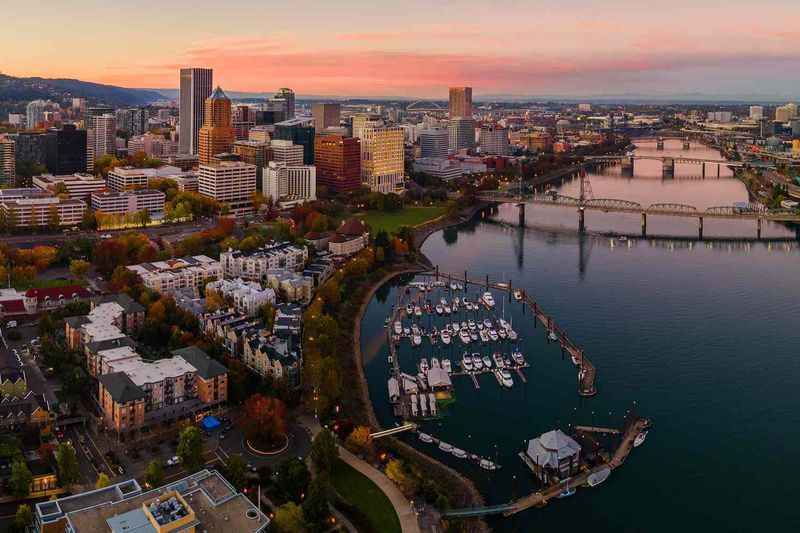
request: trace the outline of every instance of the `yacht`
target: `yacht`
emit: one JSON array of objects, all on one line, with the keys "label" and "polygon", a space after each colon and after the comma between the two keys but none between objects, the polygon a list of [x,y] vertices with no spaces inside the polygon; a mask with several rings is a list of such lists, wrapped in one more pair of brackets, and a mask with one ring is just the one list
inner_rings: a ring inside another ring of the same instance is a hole
[{"label": "yacht", "polygon": [[432,443],[433,441],[433,437],[425,433],[421,432],[418,435],[419,440],[426,443]]},{"label": "yacht", "polygon": [[459,448],[453,448],[451,451],[452,455],[458,458],[462,459],[467,457],[467,455],[466,451]]},{"label": "yacht", "polygon": [[508,336],[506,329],[502,328],[497,329],[497,333],[501,339],[506,339]]},{"label": "yacht", "polygon": [[461,329],[468,329],[468,322],[464,321],[463,320],[460,324]]},{"label": "yacht", "polygon": [[491,358],[487,355],[483,355],[482,360],[483,364],[486,369],[491,369],[492,363]]},{"label": "yacht", "polygon": [[448,305],[444,305],[443,309],[445,314],[449,315],[450,314],[452,313],[452,308]]},{"label": "yacht", "polygon": [[444,452],[449,453],[453,450],[453,446],[443,441],[440,441],[438,446],[440,450]]},{"label": "yacht", "polygon": [[490,329],[488,333],[490,338],[493,342],[497,341],[499,337],[497,331],[493,329]]},{"label": "yacht", "polygon": [[448,359],[442,359],[441,364],[442,367],[449,375],[452,371],[452,365],[450,360]]},{"label": "yacht", "polygon": [[515,289],[513,293],[515,300],[520,301],[522,300],[523,296],[522,291],[518,289]]},{"label": "yacht", "polygon": [[459,337],[464,344],[468,344],[471,342],[471,338],[469,334],[466,330],[462,329],[461,329],[459,333]]},{"label": "yacht", "polygon": [[492,471],[497,469],[497,465],[494,463],[486,459],[481,459],[479,463],[480,467],[486,470]]},{"label": "yacht", "polygon": [[442,341],[445,345],[449,345],[451,341],[451,339],[450,334],[448,330],[444,329],[443,331],[442,329],[440,336]]},{"label": "yacht", "polygon": [[483,326],[488,329],[492,329],[493,328],[493,324],[491,320],[492,319],[486,318],[483,321]]},{"label": "yacht", "polygon": [[445,298],[441,298],[439,303],[444,307],[445,306],[449,303],[448,302]]},{"label": "yacht", "polygon": [[457,300],[457,299],[453,302],[452,306],[452,310],[455,314],[456,313],[459,311],[459,304]]},{"label": "yacht", "polygon": [[418,333],[412,336],[412,342],[414,347],[419,347],[422,343],[422,339],[421,335]]},{"label": "yacht", "polygon": [[482,328],[479,332],[479,336],[481,340],[481,341],[485,343],[489,341],[489,335],[487,330]]},{"label": "yacht", "polygon": [[511,329],[508,329],[507,334],[508,332],[508,338],[513,341],[515,341],[518,339],[518,335],[515,330]]},{"label": "yacht", "polygon": [[453,332],[458,333],[460,329],[460,326],[458,322],[453,322],[451,326]]},{"label": "yacht", "polygon": [[558,336],[554,331],[550,331],[548,335],[548,339],[551,341],[559,341]]},{"label": "yacht", "polygon": [[511,388],[513,385],[513,379],[510,372],[506,369],[501,369],[500,372],[502,379],[502,385],[506,387],[507,388]]},{"label": "yacht", "polygon": [[402,321],[396,320],[393,325],[394,331],[396,335],[400,335],[401,334],[403,330],[401,322]]},{"label": "yacht", "polygon": [[472,356],[472,362],[474,367],[476,371],[479,371],[483,369],[483,362],[479,353],[473,353]]},{"label": "yacht", "polygon": [[419,365],[420,371],[424,373],[425,372],[429,369],[429,365],[427,359],[423,357],[420,361]]},{"label": "yacht", "polygon": [[517,350],[518,351],[513,351],[511,355],[513,360],[516,364],[521,366],[525,364],[525,361],[523,356],[521,352]]},{"label": "yacht", "polygon": [[435,311],[438,315],[442,315],[444,311],[443,306],[439,304],[438,303],[435,307]]},{"label": "yacht", "polygon": [[455,297],[453,301],[455,305],[461,305],[463,304],[462,300],[458,297]]},{"label": "yacht", "polygon": [[477,342],[479,339],[478,333],[474,331],[470,331],[469,334],[470,338],[473,342]]},{"label": "yacht", "polygon": [[494,352],[492,356],[496,367],[502,369],[505,365],[503,361],[502,355],[498,352]]},{"label": "yacht", "polygon": [[473,370],[472,359],[469,355],[465,353],[462,358],[462,367],[465,371],[469,372]]},{"label": "yacht", "polygon": [[416,317],[421,317],[422,315],[422,311],[421,307],[417,305],[417,306],[414,307],[414,313]]},{"label": "yacht", "polygon": [[647,436],[648,431],[643,431],[636,436],[634,440],[633,447],[637,447],[644,443],[645,440]]},{"label": "yacht", "polygon": [[471,331],[476,331],[477,327],[475,322],[473,320],[469,320],[467,323],[468,327]]},{"label": "yacht", "polygon": [[408,316],[412,316],[414,312],[414,309],[412,305],[410,304],[409,303],[406,307],[406,313]]},{"label": "yacht", "polygon": [[417,399],[417,395],[413,393],[410,397],[412,416],[416,417],[418,414]]},{"label": "yacht", "polygon": [[501,317],[498,321],[499,325],[499,329],[501,329],[508,330],[510,326],[506,320],[502,318]]},{"label": "yacht", "polygon": [[495,305],[495,301],[494,301],[492,293],[487,291],[482,295],[482,299],[484,304],[487,308],[493,308]]},{"label": "yacht", "polygon": [[464,305],[466,310],[471,311],[474,309],[473,304],[465,299],[464,301]]},{"label": "yacht", "polygon": [[609,476],[611,472],[611,467],[605,466],[600,469],[590,474],[587,479],[587,483],[590,487],[594,487],[600,484],[606,480]]},{"label": "yacht", "polygon": [[455,282],[451,282],[450,285],[450,289],[454,291],[457,290],[457,284]]}]

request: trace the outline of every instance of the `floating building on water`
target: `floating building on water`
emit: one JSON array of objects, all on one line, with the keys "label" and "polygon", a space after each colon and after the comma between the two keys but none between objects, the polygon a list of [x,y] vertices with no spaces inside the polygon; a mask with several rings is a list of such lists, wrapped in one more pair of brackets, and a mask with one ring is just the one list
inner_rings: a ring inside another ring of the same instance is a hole
[{"label": "floating building on water", "polygon": [[542,483],[548,484],[554,481],[559,481],[570,477],[579,471],[581,446],[573,439],[557,428],[529,441],[524,459],[535,475]]}]

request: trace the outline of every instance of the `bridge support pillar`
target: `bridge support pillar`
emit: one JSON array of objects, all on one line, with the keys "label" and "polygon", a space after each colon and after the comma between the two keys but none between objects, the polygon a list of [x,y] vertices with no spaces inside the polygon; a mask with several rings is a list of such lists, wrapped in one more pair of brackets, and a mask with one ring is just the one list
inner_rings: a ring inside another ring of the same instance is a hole
[{"label": "bridge support pillar", "polygon": [[683,150],[689,150],[690,148],[690,143],[689,139],[685,139],[683,142]]},{"label": "bridge support pillar", "polygon": [[621,172],[622,176],[626,176],[631,177],[634,175],[634,161],[633,157],[628,156],[621,159]]},{"label": "bridge support pillar", "polygon": [[662,164],[662,173],[664,178],[673,178],[674,176],[675,162],[673,158],[664,158]]},{"label": "bridge support pillar", "polygon": [[517,204],[518,212],[518,222],[521,227],[525,226],[526,206],[525,202],[521,202]]},{"label": "bridge support pillar", "polygon": [[578,208],[578,229],[580,233],[584,233],[585,231],[585,211],[583,207]]},{"label": "bridge support pillar", "polygon": [[656,145],[657,150],[664,150],[664,141],[663,137],[659,137],[657,140],[657,147]]},{"label": "bridge support pillar", "polygon": [[717,178],[720,178],[720,171],[721,165],[719,164],[717,164]]},{"label": "bridge support pillar", "polygon": [[646,212],[642,212],[641,215],[641,234],[643,238],[646,238],[647,232],[647,216]]},{"label": "bridge support pillar", "polygon": [[762,234],[762,220],[759,216],[759,218],[757,218],[757,239],[759,239],[760,241]]},{"label": "bridge support pillar", "polygon": [[701,170],[702,168],[701,174],[703,179],[705,179],[706,171],[706,165],[704,161],[702,164],[701,162]]},{"label": "bridge support pillar", "polygon": [[703,226],[704,220],[702,216],[699,219],[698,234],[699,240],[703,240]]}]

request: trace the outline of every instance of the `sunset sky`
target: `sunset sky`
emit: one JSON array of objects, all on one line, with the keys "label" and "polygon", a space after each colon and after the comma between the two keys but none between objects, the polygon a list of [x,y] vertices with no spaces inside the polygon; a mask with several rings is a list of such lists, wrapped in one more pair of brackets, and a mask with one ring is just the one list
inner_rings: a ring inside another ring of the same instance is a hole
[{"label": "sunset sky", "polygon": [[559,95],[682,94],[788,96],[800,94],[800,2],[796,0],[510,0],[406,0],[400,1],[320,0],[143,0],[120,2],[112,0],[27,0],[6,4],[1,39],[0,72],[20,76],[67,77],[132,87],[176,88],[179,66],[213,67],[216,82],[228,90],[271,91],[280,86],[292,87],[298,94],[333,95],[446,97],[447,85],[472,85],[476,94]]}]

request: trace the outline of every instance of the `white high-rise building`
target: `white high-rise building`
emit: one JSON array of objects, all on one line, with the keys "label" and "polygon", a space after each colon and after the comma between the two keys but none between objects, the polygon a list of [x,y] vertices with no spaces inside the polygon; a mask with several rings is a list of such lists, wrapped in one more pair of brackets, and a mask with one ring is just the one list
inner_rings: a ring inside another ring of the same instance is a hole
[{"label": "white high-rise building", "polygon": [[272,152],[272,160],[280,163],[284,163],[288,166],[303,166],[304,150],[302,145],[296,144],[289,140],[276,140],[271,140],[270,145]]},{"label": "white high-rise building", "polygon": [[105,155],[116,153],[116,117],[112,114],[104,114],[93,119],[94,133],[94,161]]},{"label": "white high-rise building", "polygon": [[775,121],[786,122],[797,116],[797,105],[793,103],[790,103],[782,106],[777,107],[775,113]]},{"label": "white high-rise building", "polygon": [[204,102],[212,94],[213,70],[204,68],[185,68],[180,70],[179,121],[179,150],[181,154],[196,154],[200,151],[198,147],[199,131],[204,122]]},{"label": "white high-rise building", "polygon": [[204,164],[199,165],[198,182],[198,190],[200,194],[214,199],[220,202],[229,204],[232,213],[239,215],[253,212],[252,195],[256,190],[256,166],[238,161],[223,161],[218,163]]},{"label": "white high-rise building", "polygon": [[0,135],[0,184],[14,184],[16,174],[15,159],[15,141],[9,137]]},{"label": "white high-rise building", "polygon": [[316,200],[316,167],[308,165],[291,166],[273,161],[264,168],[263,177],[263,195],[284,207]]},{"label": "white high-rise building", "polygon": [[751,119],[755,120],[759,120],[764,118],[764,110],[763,106],[756,105],[750,106],[749,111],[749,115]]},{"label": "white high-rise building", "polygon": [[29,129],[35,129],[41,125],[44,121],[44,114],[50,105],[50,101],[40,100],[35,100],[28,103],[26,107],[26,127]]},{"label": "white high-rise building", "polygon": [[480,131],[480,149],[482,154],[507,155],[509,152],[509,139],[507,129],[497,126],[483,126]]},{"label": "white high-rise building", "polygon": [[444,129],[437,128],[433,129],[426,129],[419,132],[419,141],[421,149],[421,158],[445,158],[448,156],[449,142],[449,132]]},{"label": "white high-rise building", "polygon": [[405,172],[404,163],[404,131],[398,127],[365,127],[361,132],[361,160],[362,182],[375,192],[388,193],[403,193]]}]

